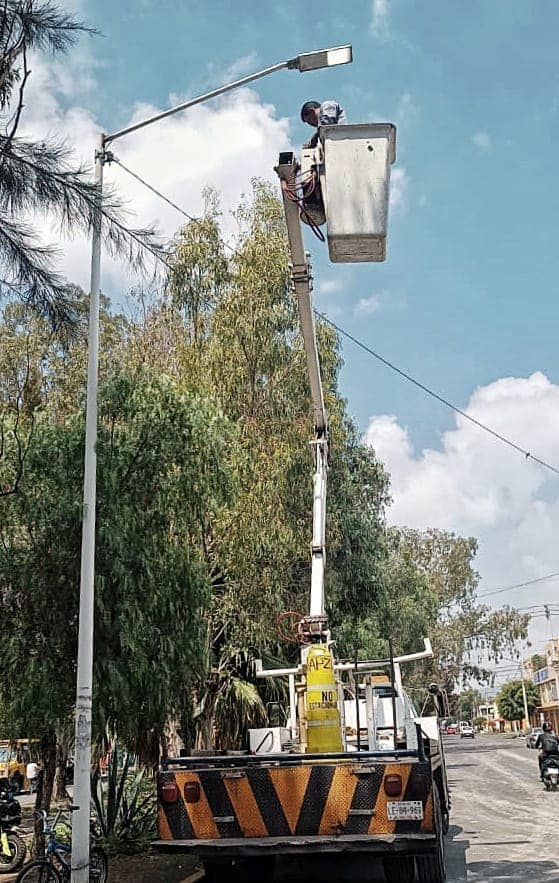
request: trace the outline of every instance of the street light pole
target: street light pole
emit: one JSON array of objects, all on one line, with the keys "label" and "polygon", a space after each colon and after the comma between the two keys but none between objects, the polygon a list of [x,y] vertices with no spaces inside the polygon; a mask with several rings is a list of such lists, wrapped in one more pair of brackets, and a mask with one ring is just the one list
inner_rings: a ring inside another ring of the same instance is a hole
[{"label": "street light pole", "polygon": [[96,459],[100,281],[102,228],[101,208],[105,154],[105,138],[101,132],[98,147],[95,153],[95,180],[98,190],[93,227],[90,287],[86,416],[80,593],[76,697],[74,779],[73,802],[77,808],[74,813],[72,828],[72,852],[71,863],[73,883],[89,883],[89,826],[91,793],[90,767],[93,664],[95,545],[96,507]]},{"label": "street light pole", "polygon": [[98,188],[97,205],[93,226],[89,315],[88,364],[82,531],[79,621],[75,720],[74,810],[72,832],[71,883],[89,883],[89,830],[91,787],[90,781],[93,678],[96,473],[100,275],[101,265],[103,169],[111,154],[105,149],[109,143],[160,120],[247,84],[282,69],[298,70],[303,72],[352,62],[352,49],[349,45],[302,54],[211,91],[109,135],[101,133],[95,157],[95,180]]}]

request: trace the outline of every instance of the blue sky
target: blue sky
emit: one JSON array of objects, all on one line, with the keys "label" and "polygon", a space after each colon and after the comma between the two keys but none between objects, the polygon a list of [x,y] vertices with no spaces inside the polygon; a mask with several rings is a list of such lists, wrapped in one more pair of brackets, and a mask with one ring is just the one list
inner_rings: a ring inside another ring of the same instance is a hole
[{"label": "blue sky", "polygon": [[[559,251],[556,240],[559,188],[556,161],[559,132],[558,4],[553,0],[372,0],[275,3],[221,0],[118,0],[73,0],[83,20],[98,27],[104,36],[84,41],[65,66],[37,65],[35,88],[40,99],[27,124],[35,131],[63,131],[85,157],[91,157],[96,129],[114,130],[181,100],[307,50],[352,42],[354,64],[304,75],[280,71],[223,101],[118,143],[114,149],[134,168],[190,211],[200,211],[200,190],[209,183],[221,189],[226,214],[255,173],[274,180],[272,166],[278,151],[306,140],[311,131],[299,122],[299,107],[306,98],[338,98],[351,121],[386,120],[397,123],[398,139],[386,264],[329,265],[325,247],[309,239],[315,269],[317,305],[353,334],[437,391],[552,463],[559,464],[559,376],[557,354]],[[392,472],[394,503],[390,518],[420,527],[444,527],[480,537],[479,567],[487,589],[558,571],[559,487],[555,478],[477,431],[346,342],[342,386],[349,410]],[[181,221],[112,169],[107,172],[138,209],[141,221],[156,219],[168,233]],[[520,605],[557,598],[557,581],[504,598]],[[69,251],[67,271],[86,286],[87,257],[82,244]],[[123,279],[117,266],[105,260],[103,286],[113,296],[122,291]]]},{"label": "blue sky", "polygon": [[[559,200],[559,180],[554,172],[559,131],[559,106],[556,37],[559,26],[559,5],[543,0],[484,0],[468,3],[389,0],[374,29],[373,3],[355,1],[344,8],[337,2],[302,4],[295,2],[142,2],[97,0],[82,13],[105,34],[95,42],[99,91],[88,104],[108,129],[125,123],[136,100],[145,100],[164,107],[171,92],[195,94],[221,82],[223,71],[252,55],[255,69],[317,46],[353,42],[355,62],[349,67],[309,74],[278,73],[254,86],[262,100],[273,103],[278,117],[290,117],[295,142],[309,133],[298,121],[298,109],[305,97],[338,97],[351,120],[388,119],[398,124],[398,160],[409,178],[406,209],[392,218],[387,264],[361,267],[329,267],[319,259],[319,244],[312,243],[320,305],[334,307],[337,317],[394,360],[463,404],[474,387],[505,375],[527,375],[540,368],[557,380],[554,305],[559,260],[554,241]],[[453,424],[452,416],[353,349],[347,351],[344,390],[362,429],[376,410],[395,412],[405,422],[418,444],[435,443],[437,432]],[[380,308],[369,317],[353,314],[358,300],[380,294]],[[341,287],[335,299],[320,296],[321,283],[337,280]]]}]

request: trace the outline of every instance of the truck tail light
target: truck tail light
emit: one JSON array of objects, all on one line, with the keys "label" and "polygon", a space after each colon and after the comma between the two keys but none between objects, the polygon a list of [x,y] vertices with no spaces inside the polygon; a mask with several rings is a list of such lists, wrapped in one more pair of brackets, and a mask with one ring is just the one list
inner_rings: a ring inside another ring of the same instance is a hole
[{"label": "truck tail light", "polygon": [[168,804],[176,803],[179,798],[179,790],[176,782],[172,781],[163,782],[160,787],[160,797],[162,802]]},{"label": "truck tail light", "polygon": [[193,781],[185,783],[183,791],[185,800],[188,803],[195,803],[199,801],[200,797],[200,785],[197,781]]},{"label": "truck tail light", "polygon": [[396,797],[400,795],[402,791],[402,778],[398,773],[385,776],[384,781],[384,790],[387,796]]}]

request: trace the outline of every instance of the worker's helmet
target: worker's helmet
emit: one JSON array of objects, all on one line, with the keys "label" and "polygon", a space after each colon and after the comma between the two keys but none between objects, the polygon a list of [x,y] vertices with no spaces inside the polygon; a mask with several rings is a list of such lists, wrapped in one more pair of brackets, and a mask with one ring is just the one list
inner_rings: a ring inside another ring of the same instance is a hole
[{"label": "worker's helmet", "polygon": [[552,725],[551,723],[546,721],[547,722],[544,722],[542,727],[544,732],[551,732],[552,730]]},{"label": "worker's helmet", "polygon": [[320,103],[316,101],[311,100],[304,103],[301,108],[300,114],[302,122],[307,122],[307,117],[310,110],[320,108]]}]

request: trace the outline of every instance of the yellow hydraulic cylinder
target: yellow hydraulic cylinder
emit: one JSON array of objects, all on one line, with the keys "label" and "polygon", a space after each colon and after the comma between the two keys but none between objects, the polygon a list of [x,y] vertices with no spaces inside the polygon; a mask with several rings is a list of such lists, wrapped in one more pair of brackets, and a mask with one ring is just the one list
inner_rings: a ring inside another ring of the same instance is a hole
[{"label": "yellow hydraulic cylinder", "polygon": [[327,644],[314,644],[309,648],[306,661],[307,700],[306,705],[307,729],[307,753],[343,752],[340,715],[338,704],[338,696],[332,654]]}]

